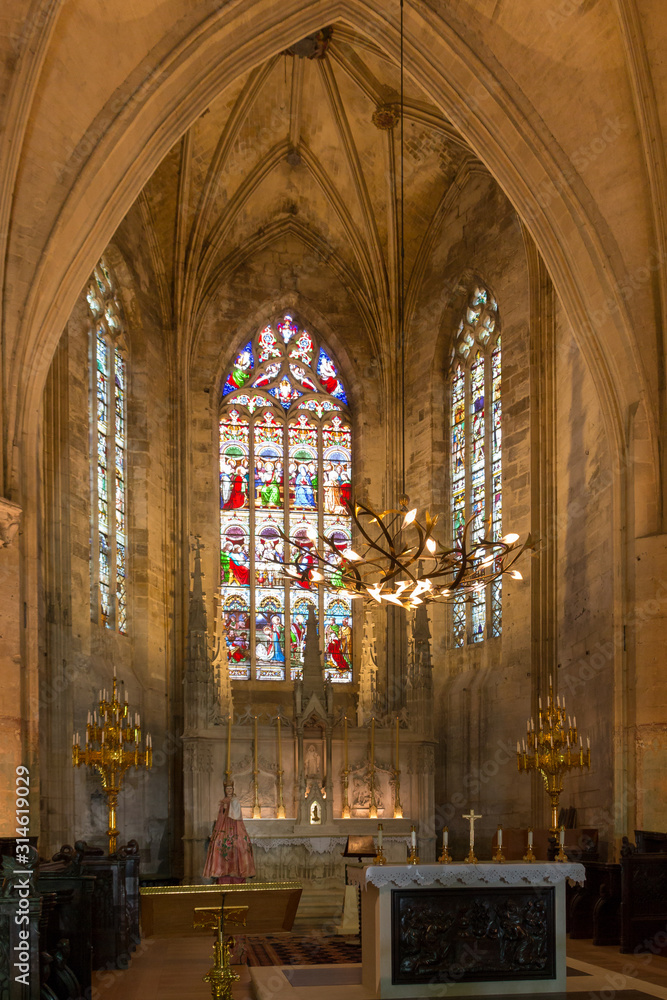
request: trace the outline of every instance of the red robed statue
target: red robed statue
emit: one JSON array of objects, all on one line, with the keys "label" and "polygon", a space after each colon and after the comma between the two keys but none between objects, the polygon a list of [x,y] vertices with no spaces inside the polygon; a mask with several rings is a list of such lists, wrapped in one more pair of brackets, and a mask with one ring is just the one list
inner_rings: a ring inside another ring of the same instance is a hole
[{"label": "red robed statue", "polygon": [[219,811],[210,842],[203,872],[203,876],[216,878],[218,884],[239,884],[256,874],[251,843],[243,821],[240,802],[234,794],[234,784],[230,783],[224,786],[224,797],[220,802]]}]

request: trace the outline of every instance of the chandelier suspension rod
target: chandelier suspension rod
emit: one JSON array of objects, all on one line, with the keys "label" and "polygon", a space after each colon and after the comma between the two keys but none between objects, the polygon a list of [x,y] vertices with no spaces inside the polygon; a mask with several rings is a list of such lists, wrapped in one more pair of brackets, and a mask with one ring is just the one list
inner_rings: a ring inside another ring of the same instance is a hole
[{"label": "chandelier suspension rod", "polygon": [[404,287],[404,259],[405,255],[404,244],[404,0],[400,0],[400,242],[399,265],[399,304],[398,312],[401,372],[400,376],[401,392],[401,439],[402,495],[406,495],[405,410],[405,318]]}]

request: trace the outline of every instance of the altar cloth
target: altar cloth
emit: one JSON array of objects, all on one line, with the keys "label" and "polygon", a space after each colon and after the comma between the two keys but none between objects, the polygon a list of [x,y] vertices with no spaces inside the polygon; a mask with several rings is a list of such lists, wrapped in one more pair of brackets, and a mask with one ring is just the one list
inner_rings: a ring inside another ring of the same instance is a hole
[{"label": "altar cloth", "polygon": [[470,864],[464,863],[411,865],[373,865],[355,868],[348,866],[348,882],[364,889],[369,885],[379,886],[392,885],[399,887],[436,885],[440,886],[499,885],[556,885],[566,879],[570,885],[585,883],[585,869],[582,863],[513,863],[509,864],[487,863]]}]

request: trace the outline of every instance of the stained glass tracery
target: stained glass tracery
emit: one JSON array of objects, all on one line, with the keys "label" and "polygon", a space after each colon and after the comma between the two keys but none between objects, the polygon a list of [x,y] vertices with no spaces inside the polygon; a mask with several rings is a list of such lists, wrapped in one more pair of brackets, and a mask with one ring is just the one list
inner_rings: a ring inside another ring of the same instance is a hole
[{"label": "stained glass tracery", "polygon": [[[453,538],[460,540],[465,524],[472,519],[470,530],[471,542],[487,537],[498,540],[502,534],[501,339],[499,329],[497,303],[488,290],[479,284],[472,289],[456,334],[452,356],[450,427],[450,445],[451,521]],[[452,607],[452,643],[457,647],[500,635],[502,624],[502,583],[498,579],[488,591],[482,590],[467,601],[457,601]]]},{"label": "stained glass tracery", "polygon": [[340,592],[289,580],[280,570],[285,557],[285,535],[299,543],[289,557],[305,567],[314,563],[318,537],[323,531],[342,553],[351,543],[351,520],[344,500],[351,498],[351,435],[345,389],[334,361],[313,336],[288,314],[260,330],[237,357],[225,382],[220,421],[221,605],[226,627],[230,673],[232,680],[281,680],[297,677],[302,669],[306,623],[310,606],[316,611],[326,674],[336,683],[352,681],[352,606],[341,585]]},{"label": "stained glass tracery", "polygon": [[91,418],[95,473],[92,478],[91,588],[93,616],[108,628],[124,633],[127,629],[127,437],[126,429],[127,379],[126,360],[122,343],[123,329],[122,314],[109,268],[101,261],[93,272],[86,296],[93,324],[93,382],[91,390]]}]

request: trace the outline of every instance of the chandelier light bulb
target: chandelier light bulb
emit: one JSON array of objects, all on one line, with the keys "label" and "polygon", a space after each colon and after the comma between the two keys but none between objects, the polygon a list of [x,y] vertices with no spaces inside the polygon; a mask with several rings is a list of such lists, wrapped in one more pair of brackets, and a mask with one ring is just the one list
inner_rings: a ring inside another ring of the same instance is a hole
[{"label": "chandelier light bulb", "polygon": [[417,513],[417,508],[413,508],[413,509],[407,512],[403,520],[402,529],[406,528],[415,521]]},{"label": "chandelier light bulb", "polygon": [[507,545],[511,545],[518,541],[520,536],[515,533],[509,533],[500,540]]},{"label": "chandelier light bulb", "polygon": [[436,543],[434,539],[430,538],[426,540],[426,546],[429,552],[433,554],[436,550]]},{"label": "chandelier light bulb", "polygon": [[520,580],[524,579],[523,578],[521,572],[517,570],[513,570],[510,575],[513,579]]}]

